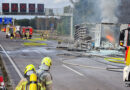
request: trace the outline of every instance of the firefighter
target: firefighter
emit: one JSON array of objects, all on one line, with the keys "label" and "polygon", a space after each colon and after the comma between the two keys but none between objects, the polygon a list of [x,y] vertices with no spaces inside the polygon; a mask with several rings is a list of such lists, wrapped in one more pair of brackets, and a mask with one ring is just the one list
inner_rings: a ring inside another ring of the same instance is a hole
[{"label": "firefighter", "polygon": [[52,61],[50,57],[46,57],[42,59],[41,64],[39,67],[39,70],[38,68],[37,72],[39,83],[41,83],[42,87],[45,87],[45,90],[52,90],[52,76],[50,72],[50,68],[52,64]]},{"label": "firefighter", "polygon": [[26,31],[24,35],[25,37],[27,40],[27,33]]},{"label": "firefighter", "polygon": [[10,37],[9,33],[10,35],[9,31],[9,27],[11,26],[7,25],[6,28],[6,38],[9,38]]},{"label": "firefighter", "polygon": [[43,32],[40,36],[42,41],[44,38],[44,33]]},{"label": "firefighter", "polygon": [[26,77],[22,79],[17,86],[15,90],[44,90],[44,87],[43,89],[41,84],[37,82],[37,77],[34,65],[32,64],[28,64],[30,65],[27,65],[24,71],[24,77]]}]

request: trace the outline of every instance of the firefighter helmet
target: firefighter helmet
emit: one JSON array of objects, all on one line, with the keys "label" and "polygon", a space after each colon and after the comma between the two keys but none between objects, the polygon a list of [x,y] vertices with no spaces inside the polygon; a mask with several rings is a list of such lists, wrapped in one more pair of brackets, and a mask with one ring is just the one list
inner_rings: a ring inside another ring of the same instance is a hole
[{"label": "firefighter helmet", "polygon": [[29,64],[29,66],[28,64],[24,70],[24,74],[27,74],[28,71],[35,71],[35,68],[33,64]]},{"label": "firefighter helmet", "polygon": [[52,61],[50,57],[45,57],[44,59],[43,57],[41,64],[44,64],[49,67],[52,65]]}]

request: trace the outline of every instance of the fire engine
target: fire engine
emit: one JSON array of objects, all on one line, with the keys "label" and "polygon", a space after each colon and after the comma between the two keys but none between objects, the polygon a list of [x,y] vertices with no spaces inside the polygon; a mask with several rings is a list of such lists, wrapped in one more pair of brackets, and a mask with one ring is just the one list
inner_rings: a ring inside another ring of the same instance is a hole
[{"label": "fire engine", "polygon": [[6,27],[4,27],[0,30],[3,32],[6,32]]},{"label": "fire engine", "polygon": [[32,37],[33,32],[33,28],[31,27],[22,27],[22,33],[23,37],[25,37],[27,39],[31,39]]},{"label": "fire engine", "polygon": [[15,38],[22,38],[31,39],[32,37],[33,32],[33,28],[31,27],[25,27],[15,26],[11,26],[7,25],[6,28],[6,38],[10,38],[8,37]]},{"label": "fire engine", "polygon": [[125,47],[125,62],[126,66],[123,71],[123,81],[124,81],[126,86],[130,87],[130,24],[127,29],[121,30],[120,33],[119,42],[120,46]]},{"label": "fire engine", "polygon": [[15,34],[16,30],[14,26],[7,26],[6,29],[6,38],[10,38],[8,37],[14,38],[15,36]]}]

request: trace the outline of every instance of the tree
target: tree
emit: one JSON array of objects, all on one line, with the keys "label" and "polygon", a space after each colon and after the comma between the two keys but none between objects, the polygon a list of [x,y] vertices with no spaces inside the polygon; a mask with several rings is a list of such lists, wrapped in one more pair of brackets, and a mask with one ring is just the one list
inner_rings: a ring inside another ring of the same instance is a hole
[{"label": "tree", "polygon": [[65,35],[69,35],[70,33],[70,17],[61,17],[61,19],[59,23],[57,25],[57,32],[60,34]]},{"label": "tree", "polygon": [[30,20],[30,26],[34,28],[34,29],[38,28],[36,26],[36,21],[37,17],[35,17],[35,18]]},{"label": "tree", "polygon": [[30,26],[30,20],[28,19],[23,19],[22,20],[18,20],[14,21],[17,22],[15,23],[21,26]]}]

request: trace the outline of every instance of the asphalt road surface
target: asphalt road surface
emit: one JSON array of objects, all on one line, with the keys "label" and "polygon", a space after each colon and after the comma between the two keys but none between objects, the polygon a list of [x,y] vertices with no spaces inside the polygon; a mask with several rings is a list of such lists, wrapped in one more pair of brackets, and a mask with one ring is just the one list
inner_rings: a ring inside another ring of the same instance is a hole
[{"label": "asphalt road surface", "polygon": [[[57,43],[56,41],[48,40],[50,41],[45,41],[43,42],[49,44],[46,46],[42,46],[38,47],[38,46],[33,47],[29,46],[27,47],[23,45],[23,42],[27,40],[18,40],[20,39],[14,40],[6,39],[5,37],[5,33],[1,32],[0,33],[0,43],[6,51],[9,56],[10,56],[14,63],[18,68],[21,73],[23,74],[24,68],[29,64],[34,64],[37,69],[40,64],[42,59],[42,58],[46,56],[50,56],[52,58],[53,62],[53,64],[51,68],[51,72],[53,77],[53,90],[130,90],[130,88],[129,87],[125,87],[122,76],[122,71],[114,70],[116,71],[110,71],[106,70],[106,68],[111,67],[116,67],[117,69],[117,66],[122,68],[125,65],[120,64],[116,64],[105,61],[104,62],[104,58],[93,56],[84,56],[80,57],[80,54],[82,53],[76,52],[72,52],[64,50],[58,49],[56,47]],[[10,61],[7,60],[7,58],[3,52],[3,51],[0,52],[5,61],[8,71],[9,77],[10,77],[14,87],[15,87],[20,80],[20,78],[18,75],[18,74],[14,68],[11,63],[6,63]],[[78,64],[82,66],[75,66],[75,64]]]}]

